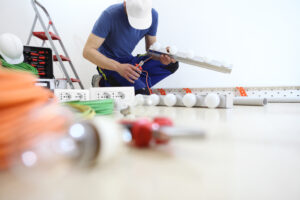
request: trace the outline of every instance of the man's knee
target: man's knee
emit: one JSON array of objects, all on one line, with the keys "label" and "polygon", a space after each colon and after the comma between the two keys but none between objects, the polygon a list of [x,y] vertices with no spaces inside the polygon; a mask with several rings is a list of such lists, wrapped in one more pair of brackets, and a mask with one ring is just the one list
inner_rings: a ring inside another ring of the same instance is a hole
[{"label": "man's knee", "polygon": [[178,70],[179,66],[179,62],[175,62],[177,63],[172,63],[165,68],[173,74],[174,73]]}]

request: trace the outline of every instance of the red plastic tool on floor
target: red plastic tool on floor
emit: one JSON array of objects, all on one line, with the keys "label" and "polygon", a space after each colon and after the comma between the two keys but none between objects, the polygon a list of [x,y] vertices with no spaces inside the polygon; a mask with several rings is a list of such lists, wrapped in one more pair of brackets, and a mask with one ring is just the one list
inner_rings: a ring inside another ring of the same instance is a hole
[{"label": "red plastic tool on floor", "polygon": [[174,126],[174,125],[171,119],[162,117],[157,117],[151,121],[147,119],[142,119],[134,121],[121,121],[121,124],[125,126],[129,129],[132,138],[131,143],[135,146],[139,148],[146,148],[156,144],[157,145],[168,144],[171,138],[203,138],[205,135],[205,131],[201,129],[197,128],[191,128]]}]

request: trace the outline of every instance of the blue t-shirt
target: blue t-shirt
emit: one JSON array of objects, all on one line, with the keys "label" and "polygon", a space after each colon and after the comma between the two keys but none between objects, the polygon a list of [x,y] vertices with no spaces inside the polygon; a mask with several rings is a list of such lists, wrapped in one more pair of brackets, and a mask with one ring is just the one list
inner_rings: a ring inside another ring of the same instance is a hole
[{"label": "blue t-shirt", "polygon": [[101,15],[95,24],[93,28],[92,33],[101,38],[105,38],[105,40],[101,47],[99,48],[99,52],[110,58],[114,59],[131,58],[134,49],[138,43],[145,35],[156,36],[158,24],[158,14],[156,10],[152,9],[152,24],[150,28],[145,30],[138,30],[133,28],[129,23],[125,9],[123,4],[115,4],[106,9]]}]

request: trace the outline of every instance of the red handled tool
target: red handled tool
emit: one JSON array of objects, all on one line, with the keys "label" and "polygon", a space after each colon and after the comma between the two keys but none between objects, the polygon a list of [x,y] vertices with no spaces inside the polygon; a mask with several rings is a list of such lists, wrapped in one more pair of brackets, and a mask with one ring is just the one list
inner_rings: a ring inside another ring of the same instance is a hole
[{"label": "red handled tool", "polygon": [[131,142],[135,146],[139,148],[144,148],[148,147],[152,144],[167,144],[171,138],[185,137],[194,138],[204,138],[205,134],[204,130],[197,128],[178,127],[173,125],[173,122],[168,118],[156,118],[152,121],[145,119],[134,121],[121,121],[121,123],[128,128],[131,134],[132,138]]},{"label": "red handled tool", "polygon": [[139,62],[141,63],[134,65],[138,68],[136,69],[140,69],[142,72],[143,68],[142,68],[145,63],[144,61]]},{"label": "red handled tool", "polygon": [[169,142],[170,138],[169,136],[158,132],[161,127],[173,126],[173,122],[167,118],[157,118],[152,121],[152,122],[146,119],[143,119],[135,121],[122,121],[121,124],[125,126],[129,129],[132,136],[132,143],[137,147],[142,148],[149,147],[151,143],[162,144],[166,144]]}]

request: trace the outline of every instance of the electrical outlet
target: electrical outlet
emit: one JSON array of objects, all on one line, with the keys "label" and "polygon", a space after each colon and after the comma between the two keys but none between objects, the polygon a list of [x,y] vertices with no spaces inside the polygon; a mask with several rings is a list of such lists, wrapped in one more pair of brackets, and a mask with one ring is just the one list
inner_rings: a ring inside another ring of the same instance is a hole
[{"label": "electrical outlet", "polygon": [[90,91],[88,90],[81,90],[63,89],[57,89],[55,90],[54,91],[55,95],[59,100],[59,101],[63,102],[74,101],[86,101],[90,100]]},{"label": "electrical outlet", "polygon": [[125,106],[132,106],[134,102],[135,94],[134,87],[106,87],[102,88],[91,88],[90,91],[90,97],[92,100],[96,100],[113,99],[115,100],[117,110],[118,109],[120,109]]}]

